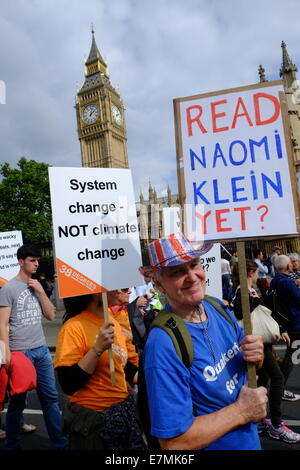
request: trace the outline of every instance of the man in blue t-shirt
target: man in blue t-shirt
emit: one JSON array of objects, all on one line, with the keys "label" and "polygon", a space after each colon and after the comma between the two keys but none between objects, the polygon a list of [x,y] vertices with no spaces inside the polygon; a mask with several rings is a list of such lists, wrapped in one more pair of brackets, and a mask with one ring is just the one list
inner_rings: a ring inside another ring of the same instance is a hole
[{"label": "man in blue t-shirt", "polygon": [[161,448],[169,450],[220,449],[260,449],[256,423],[266,416],[266,388],[251,389],[246,386],[246,376],[245,361],[253,363],[260,367],[263,361],[263,345],[259,336],[251,335],[245,337],[242,330],[233,318],[234,325],[230,324],[213,306],[204,300],[205,284],[205,273],[199,262],[202,254],[209,250],[205,245],[196,251],[182,234],[173,234],[154,241],[149,246],[150,261],[154,271],[156,287],[166,295],[168,302],[167,307],[183,319],[191,335],[194,349],[194,360],[189,370],[177,355],[171,339],[165,331],[159,328],[152,328],[144,352],[144,365],[151,421],[151,434],[158,438]]}]

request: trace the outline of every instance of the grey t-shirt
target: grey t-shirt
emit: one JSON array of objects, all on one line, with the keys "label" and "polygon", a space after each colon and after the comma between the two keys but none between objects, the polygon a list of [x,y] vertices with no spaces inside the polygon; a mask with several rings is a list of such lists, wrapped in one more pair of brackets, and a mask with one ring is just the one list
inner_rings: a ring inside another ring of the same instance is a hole
[{"label": "grey t-shirt", "polygon": [[13,278],[0,289],[0,306],[11,307],[11,311],[9,321],[9,345],[11,350],[15,350],[22,351],[39,347],[45,345],[46,343],[41,322],[42,315],[42,311],[38,296],[32,288],[29,288],[27,282]]}]

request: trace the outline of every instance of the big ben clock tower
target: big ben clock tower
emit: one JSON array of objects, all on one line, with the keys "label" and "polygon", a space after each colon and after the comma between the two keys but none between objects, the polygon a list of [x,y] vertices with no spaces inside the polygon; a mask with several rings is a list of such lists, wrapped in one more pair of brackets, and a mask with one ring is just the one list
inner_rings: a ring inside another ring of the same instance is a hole
[{"label": "big ben clock tower", "polygon": [[92,42],[90,52],[85,64],[85,82],[77,94],[76,112],[77,116],[78,134],[81,148],[82,166],[87,167],[95,167],[128,168],[127,142],[123,103],[119,94],[110,82],[107,65],[101,55],[97,46],[93,28],[92,30]]}]

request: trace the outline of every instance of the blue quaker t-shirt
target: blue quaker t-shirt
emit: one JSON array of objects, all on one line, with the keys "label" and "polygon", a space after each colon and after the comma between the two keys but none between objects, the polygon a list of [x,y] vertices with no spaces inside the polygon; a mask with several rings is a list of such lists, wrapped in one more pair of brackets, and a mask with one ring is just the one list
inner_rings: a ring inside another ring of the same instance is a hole
[{"label": "blue quaker t-shirt", "polygon": [[[208,303],[203,301],[208,320],[202,323],[185,323],[191,335],[194,347],[194,360],[190,369],[186,368],[176,352],[172,341],[168,334],[160,328],[153,328],[150,333],[144,350],[144,366],[147,385],[148,397],[151,419],[151,434],[156,437],[165,438],[170,438],[180,435],[189,429],[197,415],[204,415],[215,412],[233,403],[237,400],[241,388],[246,382],[246,375],[245,364],[239,349],[239,344],[243,336],[243,331],[233,319],[236,325],[236,329]],[[207,449],[257,450],[261,448],[256,426],[253,422],[236,428],[208,446]]]}]

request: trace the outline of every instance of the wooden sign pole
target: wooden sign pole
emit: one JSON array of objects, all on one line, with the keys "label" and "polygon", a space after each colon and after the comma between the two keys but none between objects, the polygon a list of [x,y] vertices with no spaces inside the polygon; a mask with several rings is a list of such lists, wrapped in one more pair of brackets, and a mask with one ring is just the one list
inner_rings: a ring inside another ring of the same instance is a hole
[{"label": "wooden sign pole", "polygon": [[[245,252],[245,241],[237,241],[237,248],[238,260],[239,274],[241,295],[241,299],[243,315],[243,320],[245,336],[246,335],[252,334],[251,314],[250,309],[249,297],[247,279],[246,261]],[[255,364],[247,363],[247,368],[248,386],[251,388],[257,388],[256,375],[256,368]]]},{"label": "wooden sign pole", "polygon": [[[111,379],[112,386],[115,386],[115,371],[113,357],[112,351],[112,347],[110,346],[108,350],[109,364]],[[105,322],[108,322],[110,318],[109,317],[107,294],[106,292],[102,292],[103,309]]]}]

